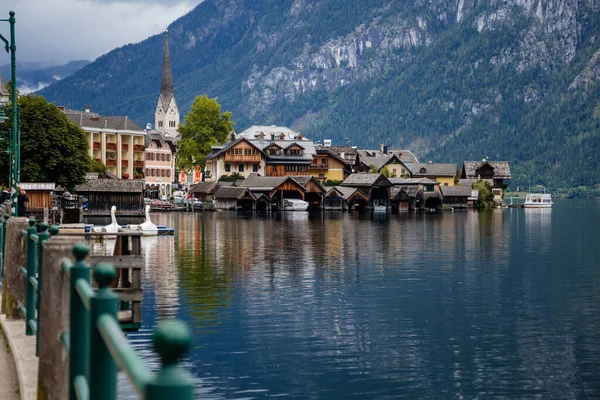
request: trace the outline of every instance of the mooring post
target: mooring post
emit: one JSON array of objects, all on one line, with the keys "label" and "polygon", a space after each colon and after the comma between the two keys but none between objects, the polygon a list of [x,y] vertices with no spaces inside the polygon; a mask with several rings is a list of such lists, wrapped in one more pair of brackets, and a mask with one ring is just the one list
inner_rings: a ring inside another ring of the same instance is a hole
[{"label": "mooring post", "polygon": [[[61,342],[61,338],[69,331],[69,320],[70,312],[69,297],[70,293],[69,276],[62,270],[61,263],[64,259],[72,259],[73,249],[77,239],[67,236],[58,236],[54,234],[48,239],[43,241],[41,257],[43,273],[39,282],[42,289],[40,299],[41,305],[38,317],[39,321],[44,321],[39,324],[39,344],[38,399],[51,400],[63,400],[68,398],[68,383],[70,359]],[[57,228],[52,226],[51,230],[57,233]]]},{"label": "mooring post", "polygon": [[25,294],[25,281],[18,270],[26,265],[25,245],[26,241],[20,234],[21,230],[27,229],[28,225],[28,220],[24,217],[11,217],[6,223],[6,229],[4,261],[4,272],[2,296],[2,309],[5,313],[8,319],[23,319],[18,303],[25,304],[26,299]]},{"label": "mooring post", "polygon": [[90,371],[89,378],[90,400],[112,400],[116,399],[117,366],[97,327],[97,323],[100,316],[107,314],[111,316],[117,320],[117,312],[119,296],[111,290],[111,285],[115,277],[115,270],[112,265],[104,263],[100,263],[94,267],[94,279],[98,283],[99,288],[91,299],[90,326]]},{"label": "mooring post", "polygon": [[36,234],[37,230],[35,226],[36,220],[31,218],[28,222],[29,226],[27,230],[27,259],[26,268],[27,272],[26,277],[26,313],[25,317],[26,321],[25,328],[26,326],[26,336],[33,336],[35,333],[31,325],[31,321],[35,322],[35,301],[36,295],[34,286],[31,279],[36,277],[36,244],[30,235]]},{"label": "mooring post", "polygon": [[69,335],[70,342],[69,359],[69,399],[73,400],[77,399],[74,387],[75,378],[80,375],[89,380],[90,359],[88,356],[90,349],[90,314],[83,301],[76,290],[76,282],[80,279],[90,284],[90,267],[85,261],[89,251],[88,247],[85,244],[81,243],[74,246],[73,252],[76,262],[70,270],[70,312]]},{"label": "mooring post", "polygon": [[146,400],[187,399],[191,400],[193,395],[193,382],[190,376],[180,365],[181,359],[191,346],[191,335],[188,328],[183,322],[175,321],[167,321],[159,324],[154,333],[153,338],[154,349],[159,355],[162,365],[160,370],[154,379],[147,385],[146,392]]}]

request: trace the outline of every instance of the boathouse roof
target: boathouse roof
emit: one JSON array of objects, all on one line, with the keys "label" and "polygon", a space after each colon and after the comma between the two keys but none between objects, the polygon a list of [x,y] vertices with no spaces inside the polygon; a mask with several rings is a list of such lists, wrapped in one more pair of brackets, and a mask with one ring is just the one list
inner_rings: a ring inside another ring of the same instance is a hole
[{"label": "boathouse roof", "polygon": [[393,185],[390,182],[385,176],[381,174],[367,173],[355,173],[350,175],[342,182],[341,186],[360,187],[388,187]]},{"label": "boathouse roof", "polygon": [[405,163],[406,167],[410,170],[411,174],[415,176],[428,177],[452,177],[456,176],[457,168],[457,164],[451,163],[418,163],[420,164],[412,163]]},{"label": "boathouse roof", "polygon": [[219,188],[220,184],[219,182],[215,181],[211,181],[209,182],[200,182],[191,186],[189,192],[187,193],[192,194],[213,194]]},{"label": "boathouse roof", "polygon": [[76,186],[75,190],[77,193],[100,192],[129,193],[142,193],[144,188],[144,183],[142,180],[124,179],[92,179],[94,180],[89,180],[85,183]]},{"label": "boathouse roof", "polygon": [[319,183],[319,181],[312,176],[308,175],[303,175],[299,176],[289,176],[292,178],[298,183],[307,189],[311,183],[312,182],[318,188],[321,193],[325,193],[326,191],[324,187]]},{"label": "boathouse roof", "polygon": [[359,189],[351,187],[335,186],[334,188],[339,192],[341,193],[343,201],[344,200],[349,200],[354,197],[357,196],[362,197],[366,200],[369,200],[369,197]]},{"label": "boathouse roof", "polygon": [[283,183],[290,178],[286,176],[274,177],[276,176],[263,177],[265,176],[260,176],[256,173],[251,173],[246,179],[237,186],[245,188],[248,188],[253,191],[268,191],[272,190]]},{"label": "boathouse roof", "polygon": [[241,199],[248,195],[254,199],[255,197],[248,188],[240,187],[219,187],[217,191],[215,192],[214,197],[216,199]]},{"label": "boathouse roof", "polygon": [[458,197],[470,197],[472,193],[472,189],[470,187],[464,186],[442,186],[440,187],[443,196]]},{"label": "boathouse roof", "polygon": [[479,172],[484,166],[488,166],[493,173],[493,179],[504,179],[508,180],[511,179],[511,174],[509,164],[507,161],[489,161],[485,160],[479,161],[465,161],[463,165],[461,178],[477,179],[480,174]]}]

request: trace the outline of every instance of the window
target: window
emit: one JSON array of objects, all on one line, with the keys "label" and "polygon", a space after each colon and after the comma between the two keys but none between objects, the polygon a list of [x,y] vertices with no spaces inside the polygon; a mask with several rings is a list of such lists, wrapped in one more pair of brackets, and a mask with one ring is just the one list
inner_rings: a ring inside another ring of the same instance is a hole
[{"label": "window", "polygon": [[405,170],[403,167],[401,170],[401,174],[404,175],[405,174]]},{"label": "window", "polygon": [[302,150],[298,149],[291,149],[287,151],[287,154],[291,156],[298,156],[302,155]]},{"label": "window", "polygon": [[321,173],[319,173],[319,178],[325,178],[325,174]]},{"label": "window", "polygon": [[146,176],[150,176],[150,170],[148,169],[146,169]]},{"label": "window", "polygon": [[163,121],[158,121],[158,127],[161,128],[163,127]]},{"label": "window", "polygon": [[170,163],[171,159],[171,154],[167,154],[167,161],[169,161]]},{"label": "window", "polygon": [[258,170],[259,164],[253,164],[253,172],[258,172]]},{"label": "window", "polygon": [[151,176],[155,176],[155,170],[153,169],[151,169]]},{"label": "window", "polygon": [[240,172],[244,172],[244,164],[238,164],[238,171]]},{"label": "window", "polygon": [[225,164],[225,171],[227,172],[231,172],[231,164]]},{"label": "window", "polygon": [[171,177],[171,170],[169,170],[171,169],[167,170],[167,177]]},{"label": "window", "polygon": [[161,177],[165,177],[166,176],[166,172],[163,168],[163,170],[161,170]]},{"label": "window", "polygon": [[169,127],[174,128],[176,126],[176,122],[174,121],[169,121]]},{"label": "window", "polygon": [[163,153],[161,156],[161,160],[164,161],[166,161],[166,154]]},{"label": "window", "polygon": [[446,182],[445,181],[444,186],[448,186],[448,183]]},{"label": "window", "polygon": [[433,192],[434,190],[433,185],[429,184],[425,185],[424,184],[424,188],[423,191],[426,192]]},{"label": "window", "polygon": [[396,175],[396,170],[397,169],[393,168],[393,174]]}]

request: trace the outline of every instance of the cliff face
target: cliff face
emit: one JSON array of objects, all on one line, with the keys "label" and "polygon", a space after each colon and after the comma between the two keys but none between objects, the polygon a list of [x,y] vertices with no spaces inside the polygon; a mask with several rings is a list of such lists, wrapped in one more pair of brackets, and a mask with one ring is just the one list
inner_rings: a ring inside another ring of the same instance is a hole
[{"label": "cliff face", "polygon": [[[232,110],[239,129],[253,123],[290,125],[316,139],[331,138],[338,142],[347,137],[356,145],[372,146],[385,143],[413,148],[424,157],[459,162],[466,158],[490,157],[512,160],[518,180],[534,167],[546,182],[563,185],[594,185],[600,175],[575,172],[599,164],[594,144],[599,133],[600,106],[596,107],[600,74],[600,0],[419,0],[415,1],[311,0],[264,1],[254,0],[207,0],[169,27],[176,89],[179,104],[187,107],[199,92],[218,97],[226,109]],[[54,101],[77,107],[90,102],[98,112],[131,114],[140,124],[150,120],[160,81],[160,38],[153,37],[141,43],[114,50],[72,76],[45,89],[42,93]]]}]

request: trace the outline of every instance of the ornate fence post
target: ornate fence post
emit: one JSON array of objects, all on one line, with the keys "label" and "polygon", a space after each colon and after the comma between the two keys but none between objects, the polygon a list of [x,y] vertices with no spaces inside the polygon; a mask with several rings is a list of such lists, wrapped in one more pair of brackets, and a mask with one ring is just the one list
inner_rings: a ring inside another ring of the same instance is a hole
[{"label": "ornate fence post", "polygon": [[76,289],[76,283],[80,278],[89,283],[90,281],[90,267],[85,261],[89,251],[88,247],[85,244],[81,243],[74,246],[73,253],[76,261],[70,271],[70,312],[69,335],[70,342],[69,361],[69,400],[77,399],[73,383],[76,377],[81,375],[89,379],[89,359],[88,355],[89,349],[90,315],[79,295]]},{"label": "ornate fence post", "polygon": [[39,341],[41,325],[41,300],[42,296],[43,260],[43,243],[50,238],[50,234],[47,231],[49,226],[45,223],[41,223],[40,226],[41,231],[38,236],[37,255],[38,288],[36,300],[37,316],[36,346],[36,356],[39,356]]},{"label": "ornate fence post", "polygon": [[4,265],[4,269],[2,297],[2,308],[8,319],[21,319],[23,316],[19,308],[19,304],[25,304],[26,299],[25,292],[26,283],[18,270],[26,265],[25,240],[21,237],[20,232],[28,226],[27,219],[23,217],[11,217],[6,223],[5,238]]},{"label": "ornate fence post", "polygon": [[3,276],[4,256],[5,248],[4,248],[6,228],[6,220],[3,218],[1,218],[0,227],[0,281],[0,286],[2,283]]},{"label": "ornate fence post", "polygon": [[31,321],[35,321],[35,297],[36,299],[35,288],[30,278],[36,278],[36,244],[31,237],[31,235],[36,234],[37,230],[35,226],[36,220],[31,218],[28,222],[30,227],[27,230],[27,259],[26,268],[27,272],[26,279],[26,335],[30,336],[35,333],[32,328]]},{"label": "ornate fence post", "polygon": [[161,358],[162,366],[155,379],[148,384],[146,390],[146,399],[151,400],[184,399],[192,399],[193,393],[193,382],[187,373],[180,365],[180,361],[183,356],[189,349],[191,345],[191,335],[187,327],[184,323],[177,321],[167,321],[159,324],[154,333],[153,338],[154,348]]},{"label": "ornate fence post", "polygon": [[117,366],[97,327],[97,322],[99,317],[104,314],[108,314],[117,319],[117,312],[119,296],[111,291],[111,285],[115,277],[115,269],[111,264],[101,263],[94,268],[94,277],[99,286],[99,288],[91,300],[90,331],[90,371],[89,378],[90,400],[112,400],[116,399],[116,394]]}]

